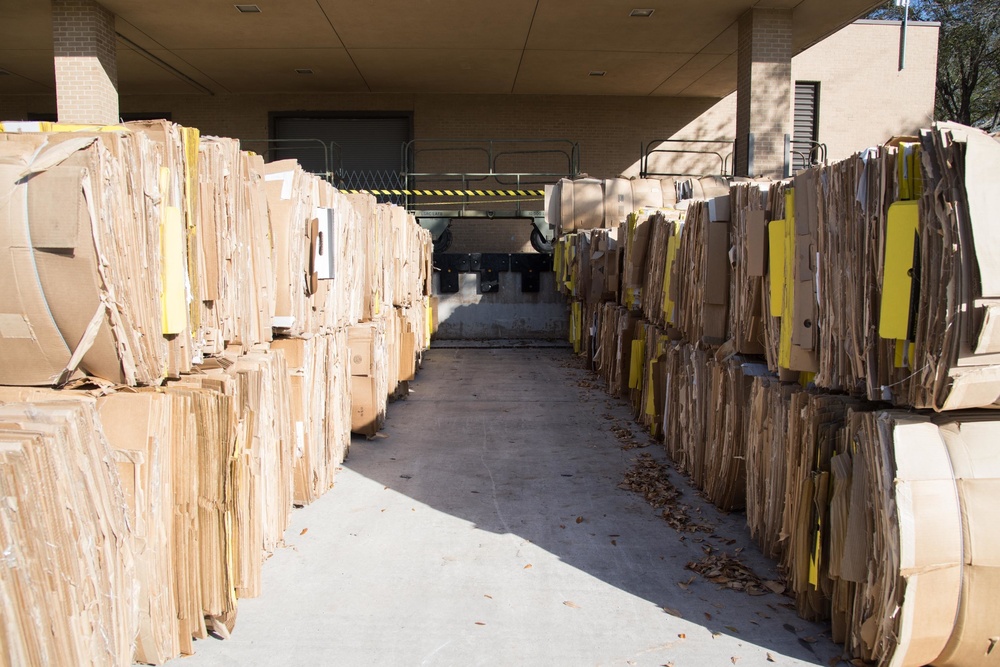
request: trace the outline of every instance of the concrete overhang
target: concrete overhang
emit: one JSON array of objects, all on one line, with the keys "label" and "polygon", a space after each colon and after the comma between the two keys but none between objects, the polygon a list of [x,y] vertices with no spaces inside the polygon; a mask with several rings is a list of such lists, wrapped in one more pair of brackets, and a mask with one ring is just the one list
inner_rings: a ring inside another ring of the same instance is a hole
[{"label": "concrete overhang", "polygon": [[[231,2],[196,0],[105,0],[102,4],[117,16],[119,94],[226,94],[350,92],[394,93],[398,92],[723,97],[736,89],[737,19],[751,8],[784,8],[792,11],[794,53],[800,52],[883,3],[864,0],[638,0],[628,3],[605,0],[370,0],[256,0],[259,12],[243,13]],[[47,0],[0,0],[0,71],[0,94],[45,94],[54,92],[51,7]],[[630,16],[634,9],[653,10],[650,16]],[[605,71],[605,76],[590,76],[591,71]]]}]

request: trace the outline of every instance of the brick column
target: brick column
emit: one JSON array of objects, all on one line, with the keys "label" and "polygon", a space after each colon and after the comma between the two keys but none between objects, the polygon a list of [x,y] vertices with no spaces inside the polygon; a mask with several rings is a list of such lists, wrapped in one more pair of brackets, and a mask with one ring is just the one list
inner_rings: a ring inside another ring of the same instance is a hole
[{"label": "brick column", "polygon": [[[784,134],[792,132],[792,79],[791,68],[792,46],[792,10],[776,9],[751,9],[740,18],[738,28],[737,137],[735,168],[736,175],[782,177],[784,162]],[[748,165],[749,147],[748,136],[752,133],[754,138],[752,165]]]},{"label": "brick column", "polygon": [[114,124],[119,120],[119,104],[117,86],[116,40],[113,14],[92,0],[52,0],[53,37],[58,116],[59,122],[81,124]]}]

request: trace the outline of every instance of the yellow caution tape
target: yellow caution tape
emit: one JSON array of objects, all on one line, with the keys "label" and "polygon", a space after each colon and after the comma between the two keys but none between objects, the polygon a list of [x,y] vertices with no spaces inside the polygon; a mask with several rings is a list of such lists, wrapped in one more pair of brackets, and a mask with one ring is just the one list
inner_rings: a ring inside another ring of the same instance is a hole
[{"label": "yellow caution tape", "polygon": [[341,191],[350,194],[366,194],[386,196],[452,196],[506,197],[544,196],[544,190],[456,190],[446,189],[442,190],[412,189],[347,189]]}]

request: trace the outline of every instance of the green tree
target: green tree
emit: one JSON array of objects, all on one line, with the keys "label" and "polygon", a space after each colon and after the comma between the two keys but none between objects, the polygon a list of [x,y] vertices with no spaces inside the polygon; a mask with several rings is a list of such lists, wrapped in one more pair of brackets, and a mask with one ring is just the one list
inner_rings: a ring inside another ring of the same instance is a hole
[{"label": "green tree", "polygon": [[[911,20],[937,21],[941,23],[938,58],[935,115],[940,120],[951,120],[979,127],[991,132],[1000,130],[1000,0],[911,0],[909,14]],[[867,18],[882,19],[902,19],[904,9],[890,2],[871,13]]]}]

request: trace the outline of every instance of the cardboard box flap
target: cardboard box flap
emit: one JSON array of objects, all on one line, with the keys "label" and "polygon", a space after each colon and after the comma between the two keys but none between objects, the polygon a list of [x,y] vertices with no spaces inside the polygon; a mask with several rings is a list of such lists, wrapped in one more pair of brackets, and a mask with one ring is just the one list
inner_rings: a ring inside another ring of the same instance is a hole
[{"label": "cardboard box flap", "polygon": [[60,164],[75,153],[88,147],[97,141],[98,137],[94,135],[84,136],[74,136],[64,135],[57,138],[51,137],[20,174],[20,178],[43,172]]},{"label": "cardboard box flap", "polygon": [[67,250],[72,251],[79,241],[79,226],[83,220],[89,221],[82,184],[83,177],[87,172],[85,168],[74,166],[58,166],[32,176],[27,182],[27,202],[32,244],[35,249]]}]

